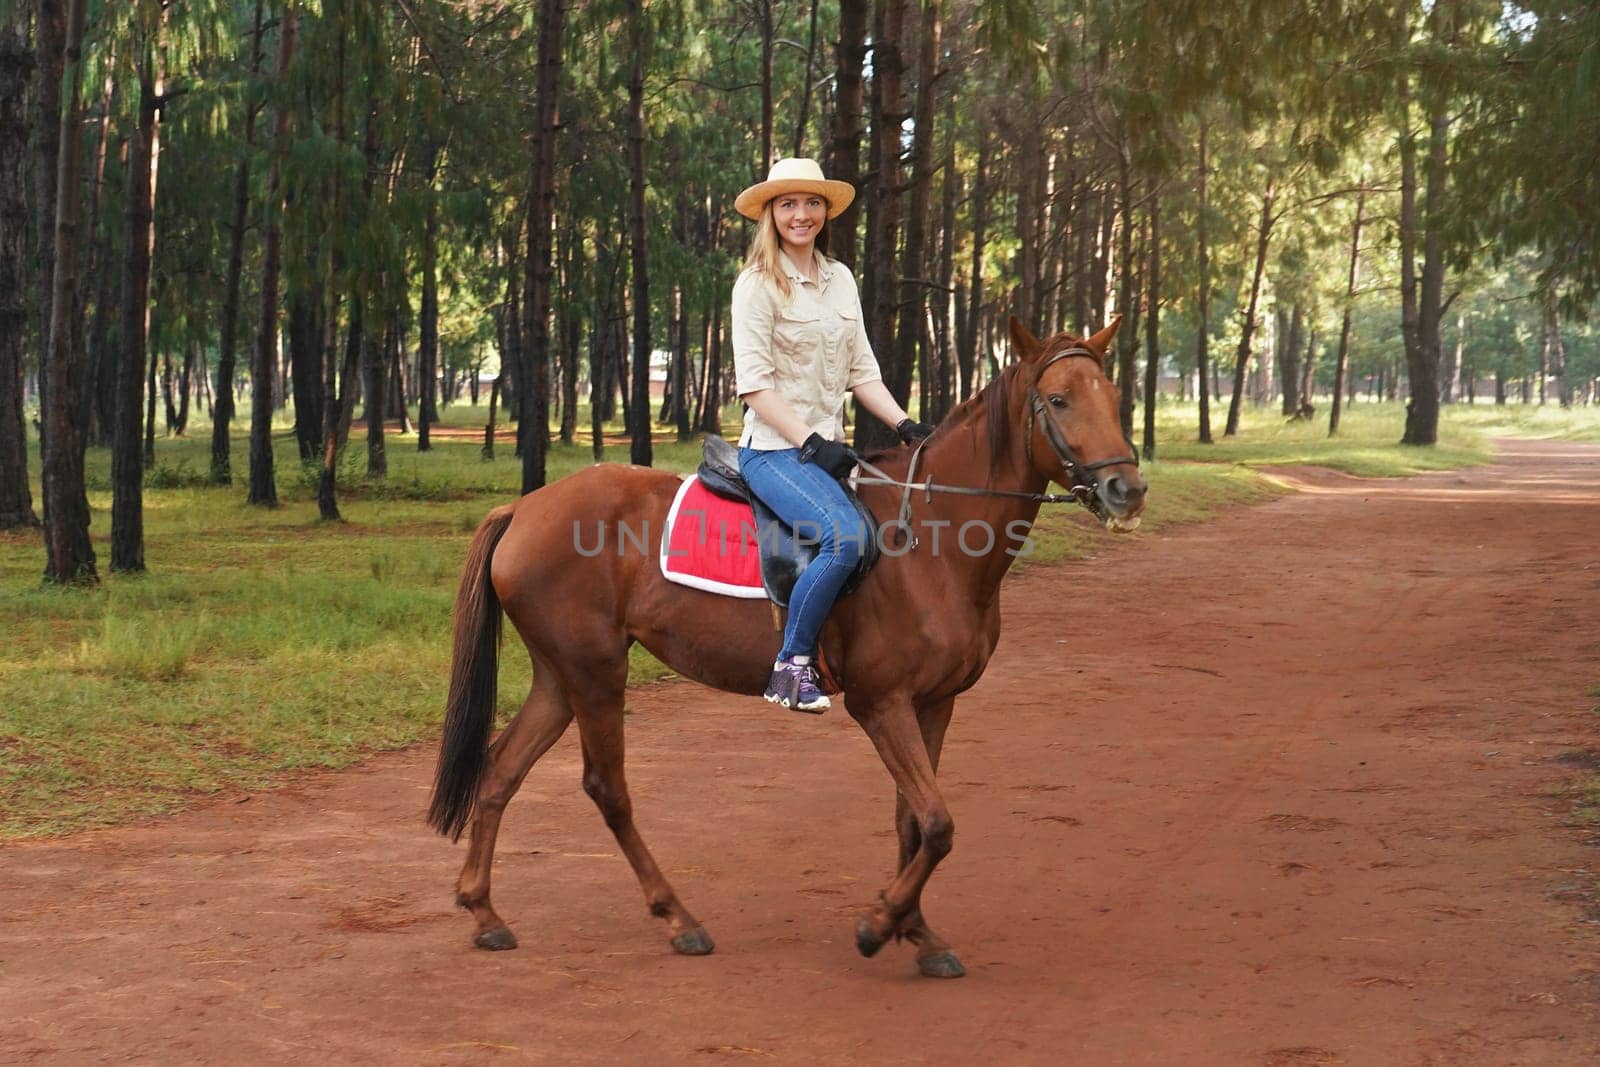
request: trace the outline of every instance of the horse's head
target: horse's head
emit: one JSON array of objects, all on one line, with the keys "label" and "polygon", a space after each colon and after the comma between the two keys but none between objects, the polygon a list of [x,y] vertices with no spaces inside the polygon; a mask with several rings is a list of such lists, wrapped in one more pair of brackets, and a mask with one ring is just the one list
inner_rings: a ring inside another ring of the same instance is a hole
[{"label": "horse's head", "polygon": [[1122,321],[1120,316],[1087,340],[1062,332],[1040,341],[1014,316],[1009,322],[1013,348],[1021,363],[1027,459],[1040,475],[1071,490],[1091,494],[1087,503],[1112,531],[1127,532],[1137,527],[1147,488],[1131,443],[1124,437],[1120,423],[1118,390],[1105,373],[1107,350]]}]

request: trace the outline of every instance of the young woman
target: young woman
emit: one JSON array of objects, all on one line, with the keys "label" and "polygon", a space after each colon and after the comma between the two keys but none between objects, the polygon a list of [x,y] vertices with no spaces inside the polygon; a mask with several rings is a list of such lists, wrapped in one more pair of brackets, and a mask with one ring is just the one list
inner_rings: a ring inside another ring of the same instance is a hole
[{"label": "young woman", "polygon": [[931,434],[930,426],[912,420],[884,385],[867,336],[856,283],[849,270],[816,248],[825,223],[848,207],[855,194],[850,183],[825,179],[815,160],[786,158],[773,164],[767,180],[744,190],[735,201],[736,210],[758,224],[745,265],[734,286],[732,305],[736,390],[748,407],[740,440],[740,461],[747,483],[780,518],[806,532],[819,531],[819,554],[800,577],[791,595],[782,648],[764,695],[768,701],[799,710],[819,713],[831,704],[819,688],[813,660],[821,624],[866,547],[868,533],[839,482],[853,469],[857,458],[843,443],[842,407],[846,392],[910,443]]}]

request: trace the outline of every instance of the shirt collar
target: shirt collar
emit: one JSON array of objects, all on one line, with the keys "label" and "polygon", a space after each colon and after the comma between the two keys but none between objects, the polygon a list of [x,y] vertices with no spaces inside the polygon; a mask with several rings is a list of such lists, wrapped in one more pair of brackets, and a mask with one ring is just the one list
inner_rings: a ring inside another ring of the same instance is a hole
[{"label": "shirt collar", "polygon": [[[795,265],[786,252],[780,248],[779,253],[783,269],[791,281],[803,283],[809,281],[800,269]],[[824,286],[831,280],[833,273],[831,262],[825,257],[814,253],[818,267],[819,282]]]}]

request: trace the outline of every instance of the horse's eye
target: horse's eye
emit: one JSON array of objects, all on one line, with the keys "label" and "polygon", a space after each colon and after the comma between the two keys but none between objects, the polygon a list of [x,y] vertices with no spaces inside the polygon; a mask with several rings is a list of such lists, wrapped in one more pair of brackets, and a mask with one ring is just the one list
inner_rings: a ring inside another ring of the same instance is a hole
[{"label": "horse's eye", "polygon": [[1049,401],[1053,407],[1062,408],[1067,407],[1067,402],[1065,398],[1059,394],[1050,394]]}]

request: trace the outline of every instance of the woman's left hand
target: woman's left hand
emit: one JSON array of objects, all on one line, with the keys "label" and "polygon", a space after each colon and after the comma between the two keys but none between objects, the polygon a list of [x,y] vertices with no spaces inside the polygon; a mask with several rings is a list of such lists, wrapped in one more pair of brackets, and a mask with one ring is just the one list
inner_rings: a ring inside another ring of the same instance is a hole
[{"label": "woman's left hand", "polygon": [[927,423],[913,420],[908,416],[900,421],[895,427],[896,432],[902,442],[908,445],[914,444],[928,437],[933,433],[934,427]]}]

